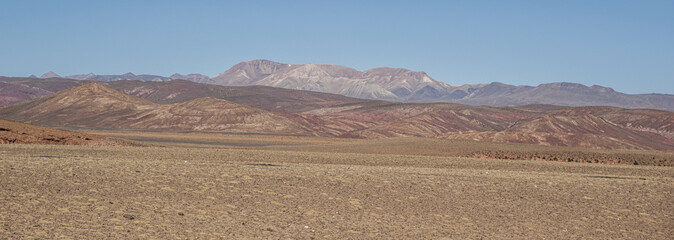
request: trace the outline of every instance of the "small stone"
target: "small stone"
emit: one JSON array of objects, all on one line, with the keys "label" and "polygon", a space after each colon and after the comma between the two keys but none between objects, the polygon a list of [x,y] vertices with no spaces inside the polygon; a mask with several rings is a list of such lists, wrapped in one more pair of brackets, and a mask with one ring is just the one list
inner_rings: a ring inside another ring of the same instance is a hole
[{"label": "small stone", "polygon": [[135,218],[135,216],[130,214],[124,214],[123,217],[128,219],[130,220],[134,220]]},{"label": "small stone", "polygon": [[182,212],[178,212],[178,215],[183,216],[184,216],[184,213]]}]

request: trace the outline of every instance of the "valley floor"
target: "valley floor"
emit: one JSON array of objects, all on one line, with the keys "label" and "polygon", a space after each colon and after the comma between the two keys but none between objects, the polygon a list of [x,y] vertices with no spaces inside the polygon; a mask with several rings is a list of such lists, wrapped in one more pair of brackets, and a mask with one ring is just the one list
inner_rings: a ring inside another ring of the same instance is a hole
[{"label": "valley floor", "polygon": [[502,160],[392,154],[324,152],[276,149],[72,146],[42,145],[0,145],[0,239],[30,238],[55,239],[155,238],[159,239],[194,238],[314,239],[443,239],[670,239],[674,234],[674,168],[668,167]]}]

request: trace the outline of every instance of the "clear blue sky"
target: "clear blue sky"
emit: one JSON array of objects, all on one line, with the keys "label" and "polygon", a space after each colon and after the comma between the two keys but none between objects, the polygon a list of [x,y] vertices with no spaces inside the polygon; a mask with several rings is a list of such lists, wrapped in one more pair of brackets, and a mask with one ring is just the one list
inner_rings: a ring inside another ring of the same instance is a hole
[{"label": "clear blue sky", "polygon": [[215,76],[241,61],[264,59],[287,63],[324,63],[344,65],[361,70],[384,66],[424,71],[436,79],[452,84],[501,82],[517,85],[537,85],[541,83],[564,81],[606,86],[628,93],[674,93],[674,1],[621,1],[617,0],[575,1],[481,1],[477,0],[457,1],[226,1],[67,1],[0,0],[0,75],[11,76],[38,75],[51,70],[63,75],[93,72],[99,74],[121,74],[127,72],[167,75],[174,73],[199,73]]}]

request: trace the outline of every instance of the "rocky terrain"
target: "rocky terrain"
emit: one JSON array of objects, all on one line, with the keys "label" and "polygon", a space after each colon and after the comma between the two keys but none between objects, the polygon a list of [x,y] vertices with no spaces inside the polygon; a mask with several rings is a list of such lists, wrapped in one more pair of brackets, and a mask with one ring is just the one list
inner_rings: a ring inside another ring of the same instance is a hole
[{"label": "rocky terrain", "polygon": [[112,139],[90,134],[66,131],[50,128],[4,120],[0,119],[0,144],[45,144],[68,145],[87,145],[110,146],[140,146],[144,144],[116,139]]},{"label": "rocky terrain", "polygon": [[145,147],[109,147],[34,145],[0,145],[0,223],[0,239],[25,238],[54,239],[76,238],[99,239],[153,238],[164,239],[209,238],[222,239],[438,239],[670,239],[674,231],[671,225],[674,204],[671,200],[674,170],[668,167],[497,160],[411,155],[278,151],[271,150]]}]

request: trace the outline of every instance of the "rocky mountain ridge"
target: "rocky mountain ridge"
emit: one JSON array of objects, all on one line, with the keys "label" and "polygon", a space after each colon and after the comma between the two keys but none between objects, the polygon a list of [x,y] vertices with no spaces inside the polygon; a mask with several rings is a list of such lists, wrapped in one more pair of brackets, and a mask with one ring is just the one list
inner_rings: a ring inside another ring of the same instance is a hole
[{"label": "rocky mountain ridge", "polygon": [[266,60],[257,60],[239,63],[225,72],[213,78],[213,83],[223,85],[241,86],[250,85],[258,85],[333,93],[358,98],[399,101],[424,100],[433,91],[447,91],[450,87],[449,85],[431,78],[426,73],[397,68],[377,68],[361,72],[344,66],[324,64],[301,64],[297,65],[279,63]]}]

